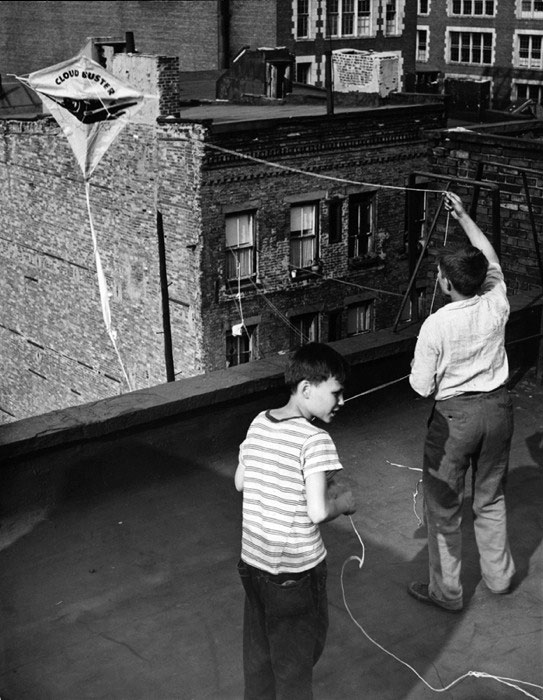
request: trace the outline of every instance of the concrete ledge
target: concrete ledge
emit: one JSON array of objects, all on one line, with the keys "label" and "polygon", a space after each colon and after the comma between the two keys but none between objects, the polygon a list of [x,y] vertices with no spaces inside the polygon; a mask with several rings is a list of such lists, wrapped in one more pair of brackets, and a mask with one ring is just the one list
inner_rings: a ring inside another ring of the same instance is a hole
[{"label": "concrete ledge", "polygon": [[[283,392],[283,375],[288,355],[277,355],[273,357],[194,377],[31,417],[0,426],[0,459],[14,458],[74,442],[89,440],[183,416],[192,417],[196,412],[232,402],[248,401],[265,392],[270,394]],[[353,371],[347,392],[353,394],[401,377],[408,373],[418,331],[419,323],[400,328],[396,334],[387,329],[342,340],[330,344],[348,360]],[[513,343],[541,332],[542,294],[529,293],[511,296],[511,317],[508,325],[507,340]],[[513,346],[518,357],[517,363],[534,363],[533,354],[526,353],[521,343]],[[533,348],[539,342],[536,338],[531,341]]]},{"label": "concrete ledge", "polygon": [[[92,439],[116,432],[133,429],[141,425],[165,420],[229,402],[252,398],[257,394],[265,392],[280,392],[283,388],[283,375],[288,356],[277,355],[273,357],[145,389],[31,417],[0,426],[0,458],[12,458],[72,442]],[[355,379],[352,388],[361,384],[356,367],[413,351],[418,326],[412,326],[397,333],[385,330],[331,343],[352,365]],[[372,374],[363,385],[371,386]],[[394,378],[394,368],[390,366],[390,379]],[[372,377],[377,379],[374,385],[378,384],[378,374]]]}]

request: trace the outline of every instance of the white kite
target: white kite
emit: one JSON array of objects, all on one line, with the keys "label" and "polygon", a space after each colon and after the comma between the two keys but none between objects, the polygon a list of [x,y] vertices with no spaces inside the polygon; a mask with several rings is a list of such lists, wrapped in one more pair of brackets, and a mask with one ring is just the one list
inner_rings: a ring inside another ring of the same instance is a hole
[{"label": "white kite", "polygon": [[36,92],[59,125],[68,140],[83,174],[103,316],[107,330],[121,365],[127,383],[130,390],[132,386],[122,361],[116,342],[116,332],[112,328],[107,285],[99,254],[90,205],[90,177],[103,156],[120,132],[143,105],[146,96],[107,71],[98,63],[84,55],[79,55],[66,61],[32,73],[24,77],[14,76]]}]

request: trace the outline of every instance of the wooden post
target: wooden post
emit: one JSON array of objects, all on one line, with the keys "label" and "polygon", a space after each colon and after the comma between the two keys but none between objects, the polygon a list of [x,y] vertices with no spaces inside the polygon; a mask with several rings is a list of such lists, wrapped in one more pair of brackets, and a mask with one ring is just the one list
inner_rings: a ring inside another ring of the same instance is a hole
[{"label": "wooden post", "polygon": [[540,308],[540,329],[539,348],[537,357],[536,362],[536,380],[538,384],[543,384],[543,304]]},{"label": "wooden post", "polygon": [[325,84],[327,100],[327,115],[333,115],[334,113],[333,79],[332,72],[332,51],[325,51]]},{"label": "wooden post", "polygon": [[160,282],[162,302],[162,311],[164,342],[164,351],[167,381],[170,382],[175,381],[175,377],[172,342],[171,326],[169,306],[169,297],[166,262],[165,239],[163,225],[163,218],[161,212],[157,210],[157,234],[158,242]]}]

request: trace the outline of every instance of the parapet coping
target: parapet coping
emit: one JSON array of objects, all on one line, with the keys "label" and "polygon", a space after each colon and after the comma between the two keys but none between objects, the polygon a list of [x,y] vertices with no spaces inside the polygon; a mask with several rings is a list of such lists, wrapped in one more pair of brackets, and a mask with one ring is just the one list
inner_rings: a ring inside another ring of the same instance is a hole
[{"label": "parapet coping", "polygon": [[[282,388],[284,371],[288,356],[279,354],[272,357],[163,384],[19,420],[0,426],[0,459],[13,458],[75,442],[98,438],[117,432],[133,429],[143,425],[180,417],[233,401],[248,400],[265,391],[278,391]],[[411,325],[394,333],[388,329],[331,343],[353,366],[407,352],[414,348],[418,325]]]},{"label": "parapet coping", "polygon": [[[254,398],[257,394],[280,391],[283,386],[283,376],[288,356],[277,354],[272,357],[163,384],[27,418],[0,426],[0,459],[15,458],[76,442],[100,438],[115,433],[134,429],[143,425],[192,415],[196,411]],[[344,356],[354,369],[361,365],[413,351],[420,323],[398,327],[398,332],[386,329],[349,338],[329,344]],[[517,321],[525,311],[540,310],[543,304],[543,294],[534,292],[510,295],[511,321]],[[371,386],[371,376],[366,383]],[[399,378],[391,375],[391,380]]]}]

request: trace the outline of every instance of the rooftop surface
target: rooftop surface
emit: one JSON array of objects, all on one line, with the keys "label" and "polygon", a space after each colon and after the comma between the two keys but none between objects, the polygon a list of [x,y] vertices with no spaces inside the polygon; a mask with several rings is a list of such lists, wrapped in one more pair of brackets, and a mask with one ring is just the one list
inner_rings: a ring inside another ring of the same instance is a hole
[{"label": "rooftop surface", "polygon": [[[325,101],[312,104],[283,103],[251,104],[236,103],[217,100],[215,101],[203,102],[197,105],[189,105],[181,107],[179,114],[181,119],[190,121],[211,120],[215,123],[219,123],[312,117],[327,116],[327,107]],[[399,111],[406,108],[407,103],[401,104],[372,106],[340,105],[334,106],[334,114],[366,113],[370,111],[380,110]],[[422,109],[427,106],[422,102],[414,104]]]},{"label": "rooftop surface", "polygon": [[[40,491],[51,489],[49,476],[60,467],[69,475],[44,506],[3,517],[0,532],[0,695],[3,700],[112,698],[117,700],[237,700],[243,697],[241,651],[243,595],[236,571],[240,542],[241,497],[232,486],[238,446],[252,417],[262,408],[278,405],[278,397],[269,395],[176,420],[70,446],[61,452],[48,452],[25,464],[35,473]],[[424,527],[419,524],[422,503],[416,493],[426,421],[432,402],[417,398],[405,380],[349,401],[330,428],[344,466],[344,481],[352,487],[359,507],[351,521],[344,516],[321,527],[328,550],[330,627],[325,651],[314,672],[315,700],[428,700],[439,690],[472,670],[507,678],[508,686],[489,677],[466,677],[441,695],[452,700],[501,700],[525,697],[513,684],[541,699],[543,690],[516,681],[542,685],[542,557],[543,389],[530,374],[516,378],[512,389],[516,421],[507,494],[510,538],[517,571],[511,595],[493,596],[481,581],[467,498],[463,578],[467,605],[459,615],[422,605],[405,594],[408,581],[427,578],[427,553]],[[363,555],[354,524],[366,548],[363,567],[349,558]],[[9,469],[26,484],[17,463]]]},{"label": "rooftop surface", "polygon": [[0,119],[34,119],[44,111],[42,106],[41,99],[37,96],[35,92],[19,81],[14,78],[7,80],[3,78],[0,83]]}]

